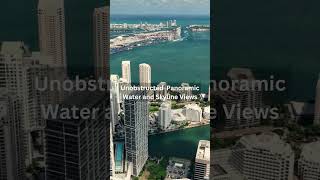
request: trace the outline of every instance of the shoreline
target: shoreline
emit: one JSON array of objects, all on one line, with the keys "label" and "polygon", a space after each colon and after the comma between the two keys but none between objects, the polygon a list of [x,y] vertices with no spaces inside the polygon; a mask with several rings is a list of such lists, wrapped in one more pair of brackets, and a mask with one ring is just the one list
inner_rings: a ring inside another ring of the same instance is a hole
[{"label": "shoreline", "polygon": [[210,125],[210,122],[205,123],[203,125],[203,123],[195,125],[189,126],[182,128],[177,129],[169,130],[162,132],[153,133],[149,133],[148,136],[152,136],[162,134],[177,132],[177,131],[182,130],[191,129],[201,127]]}]

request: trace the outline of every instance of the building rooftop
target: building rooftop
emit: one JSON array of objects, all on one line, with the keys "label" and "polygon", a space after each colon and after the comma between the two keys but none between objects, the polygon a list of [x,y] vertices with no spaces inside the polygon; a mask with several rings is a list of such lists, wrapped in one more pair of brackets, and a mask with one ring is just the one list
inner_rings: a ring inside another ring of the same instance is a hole
[{"label": "building rooftop", "polygon": [[57,9],[64,9],[64,0],[39,0],[38,5],[38,9],[43,10],[48,14],[46,15],[57,15]]},{"label": "building rooftop", "polygon": [[138,67],[143,66],[150,67],[150,65],[145,63],[142,63],[138,65],[140,66]]},{"label": "building rooftop", "polygon": [[183,113],[183,109],[172,109],[171,112],[171,116],[173,121],[177,122],[181,122],[186,121],[186,118],[184,114]]},{"label": "building rooftop", "polygon": [[302,149],[301,156],[302,157],[306,160],[309,161],[320,163],[320,141],[316,141],[316,142],[309,143],[304,145]]},{"label": "building rooftop", "polygon": [[189,87],[191,86],[187,83],[181,83],[181,87]]},{"label": "building rooftop", "polygon": [[258,148],[256,147],[263,149],[268,150],[274,154],[288,155],[293,153],[293,151],[290,145],[282,140],[277,134],[273,133],[264,133],[260,135],[254,135],[256,134],[244,136],[238,141],[240,142],[248,148]]},{"label": "building rooftop", "polygon": [[168,84],[165,82],[161,82],[157,85],[160,86],[166,86]]},{"label": "building rooftop", "polygon": [[29,54],[29,50],[27,46],[22,42],[18,41],[13,41],[11,42],[3,42],[1,45],[1,49],[0,53],[3,54],[16,55],[20,55],[22,56],[27,53]]},{"label": "building rooftop", "polygon": [[107,13],[109,11],[109,7],[107,6],[102,6],[104,7],[99,7],[94,9],[95,12],[98,13]]},{"label": "building rooftop", "polygon": [[197,104],[193,103],[191,104],[189,104],[185,105],[185,108],[188,109],[192,109],[202,111],[201,107]]},{"label": "building rooftop", "polygon": [[204,140],[200,140],[198,146],[196,156],[196,161],[203,161],[203,163],[209,163],[210,161],[210,141]]},{"label": "building rooftop", "polygon": [[118,81],[119,80],[119,76],[115,74],[111,74],[110,76],[110,80],[113,81]]},{"label": "building rooftop", "polygon": [[130,64],[130,61],[122,61],[122,64]]}]

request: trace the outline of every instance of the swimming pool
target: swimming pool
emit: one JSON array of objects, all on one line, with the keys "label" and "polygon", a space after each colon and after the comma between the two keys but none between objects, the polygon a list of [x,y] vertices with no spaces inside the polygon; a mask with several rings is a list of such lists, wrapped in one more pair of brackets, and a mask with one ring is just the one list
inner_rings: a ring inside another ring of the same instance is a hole
[{"label": "swimming pool", "polygon": [[124,151],[124,144],[122,143],[115,143],[115,168],[116,172],[123,172],[124,168],[123,170],[124,159],[123,157]]}]

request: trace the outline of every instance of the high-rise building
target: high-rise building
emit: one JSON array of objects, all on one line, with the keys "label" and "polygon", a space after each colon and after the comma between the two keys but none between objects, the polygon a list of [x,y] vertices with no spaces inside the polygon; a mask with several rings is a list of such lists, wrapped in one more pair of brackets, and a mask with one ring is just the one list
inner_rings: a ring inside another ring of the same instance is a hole
[{"label": "high-rise building", "polygon": [[[262,98],[262,91],[258,89],[257,84],[254,89],[247,90],[245,91],[240,89],[240,83],[235,85],[234,89],[219,92],[223,101],[226,107],[229,111],[236,106],[239,105],[241,113],[245,109],[249,108],[253,110],[256,109],[260,109],[263,107]],[[224,119],[225,123],[224,128],[227,129],[233,129],[250,127],[259,125],[262,117],[253,116],[249,118],[242,116],[238,117],[237,113],[232,113],[230,117],[225,117]],[[233,68],[228,72],[228,76],[230,81],[234,82],[242,80],[249,84],[256,79],[250,69],[237,68]]]},{"label": "high-rise building", "polygon": [[[133,163],[133,175],[138,176],[146,162],[148,158],[148,138],[149,112],[148,103],[147,99],[143,98],[139,98],[135,99],[124,99],[124,115],[125,137],[125,143],[126,157],[127,161]],[[134,91],[129,95],[146,96],[146,91]]]},{"label": "high-rise building", "polygon": [[[163,97],[166,97],[168,93],[167,92],[167,83],[165,82],[160,82],[157,86],[158,88],[162,88],[162,90],[157,90],[156,94],[160,97],[160,95]],[[165,100],[167,100],[165,98],[164,99],[160,99],[164,101]]]},{"label": "high-rise building", "polygon": [[299,179],[306,180],[311,180],[318,179],[320,176],[320,141],[316,141],[308,144],[303,145],[302,150],[298,163],[298,173]]},{"label": "high-rise building", "polygon": [[[59,109],[63,108],[65,110],[59,110],[56,117],[50,115],[47,121],[47,126],[45,130],[45,160],[46,166],[45,173],[46,179],[76,179],[80,180],[93,179],[107,179],[110,174],[110,136],[110,128],[109,130],[110,122],[105,118],[106,113],[105,112],[109,98],[106,93],[101,91],[97,92],[81,91],[77,91],[68,97]],[[86,108],[86,114],[84,117],[83,111]],[[65,114],[70,111],[69,115]],[[75,111],[71,109],[79,109]]]},{"label": "high-rise building", "polygon": [[[66,44],[65,17],[64,0],[38,0],[38,27],[39,45],[41,54],[50,57],[50,63],[54,69],[51,73],[52,75],[52,80],[57,80],[62,83],[67,77],[67,61]],[[64,100],[66,93],[62,90],[57,90],[49,96],[52,99],[54,99],[55,103],[60,103]]]},{"label": "high-rise building", "polygon": [[315,106],[314,124],[315,125],[320,125],[320,75],[319,73],[318,83],[317,81],[316,91]]},{"label": "high-rise building", "polygon": [[187,83],[181,83],[181,85],[182,91],[181,89],[180,94],[183,95],[181,96],[186,98],[183,99],[181,100],[189,101],[191,100],[190,96],[192,96],[192,90],[189,84]]},{"label": "high-rise building", "polygon": [[126,95],[129,95],[131,92],[129,88],[132,86],[126,82],[128,81],[122,78],[120,78],[119,81],[119,97],[120,103],[124,104],[123,103],[125,94]]},{"label": "high-rise building", "polygon": [[117,95],[115,91],[114,90],[110,90],[110,99],[111,115],[111,129],[112,127],[113,131],[115,131],[115,127],[118,123],[119,120],[118,119],[119,107],[120,109],[119,104],[117,100]]},{"label": "high-rise building", "polygon": [[115,130],[115,126],[118,122],[118,115],[120,112],[120,87],[119,76],[114,74],[110,76],[110,94],[111,112],[111,117],[113,130]]},{"label": "high-rise building", "polygon": [[121,102],[120,95],[121,97],[120,90],[120,80],[118,75],[112,74],[110,77],[110,82],[111,86],[110,90],[110,94],[111,112],[111,119],[112,125],[110,126],[114,129],[112,130],[115,131],[115,126],[118,124],[119,120],[118,116],[121,110],[120,104]]},{"label": "high-rise building", "polygon": [[126,83],[131,84],[131,72],[130,61],[122,61],[122,79],[125,80]]},{"label": "high-rise building", "polygon": [[21,106],[21,112],[22,124],[25,135],[26,158],[27,164],[30,164],[34,155],[32,141],[31,133],[38,131],[38,133],[43,134],[43,130],[45,126],[45,121],[41,114],[41,104],[47,104],[51,102],[49,89],[41,91],[38,89],[43,87],[36,87],[37,78],[39,80],[39,84],[43,84],[44,77],[50,79],[50,74],[51,58],[44,56],[37,52],[30,52],[27,46],[22,42],[3,42],[1,46],[0,57],[0,77],[5,77],[0,80],[0,88],[4,89],[8,92],[16,95]]},{"label": "high-rise building", "polygon": [[151,86],[151,69],[150,65],[149,65],[145,63],[139,65],[139,74],[140,86],[148,87]]},{"label": "high-rise building", "polygon": [[110,89],[114,91],[115,91],[117,98],[118,103],[120,103],[120,79],[118,75],[112,74],[111,73],[110,80],[111,87]]},{"label": "high-rise building", "polygon": [[65,23],[64,0],[39,0],[38,5],[38,20],[39,36],[39,40],[40,52],[46,55],[51,56],[54,64],[59,68],[67,68],[66,51]]},{"label": "high-rise building", "polygon": [[94,30],[94,57],[95,73],[96,79],[102,78],[103,79],[109,79],[109,74],[110,70],[109,63],[109,14],[109,7],[105,6],[104,7],[96,8],[94,11],[93,18]]},{"label": "high-rise building", "polygon": [[232,149],[232,154],[230,160],[231,164],[247,178],[245,179],[262,179],[266,180],[283,179],[293,179],[294,163],[294,152],[289,144],[283,141],[277,134],[273,133],[267,133],[259,135],[250,135],[244,136],[236,143]]},{"label": "high-rise building", "polygon": [[166,129],[168,128],[171,122],[171,102],[163,102],[160,107],[159,110],[159,120],[160,124],[159,122],[161,128],[165,130]]},{"label": "high-rise building", "polygon": [[22,112],[21,105],[16,95],[9,93],[5,93],[2,88],[0,95],[0,179],[7,180],[22,180],[26,179],[25,174],[25,147],[23,143],[24,141],[24,133],[22,117],[21,116]]},{"label": "high-rise building", "polygon": [[196,155],[195,160],[195,167],[194,176],[194,180],[209,180],[210,172],[210,141],[204,140],[200,140],[198,146]]},{"label": "high-rise building", "polygon": [[[115,162],[114,149],[113,134],[113,130],[114,129],[110,128],[110,175],[112,178],[115,174]],[[111,123],[110,121],[110,126],[112,126]]]},{"label": "high-rise building", "polygon": [[210,97],[211,99],[210,95],[211,97],[211,91],[210,86],[209,84],[208,93],[208,102],[210,102]]}]

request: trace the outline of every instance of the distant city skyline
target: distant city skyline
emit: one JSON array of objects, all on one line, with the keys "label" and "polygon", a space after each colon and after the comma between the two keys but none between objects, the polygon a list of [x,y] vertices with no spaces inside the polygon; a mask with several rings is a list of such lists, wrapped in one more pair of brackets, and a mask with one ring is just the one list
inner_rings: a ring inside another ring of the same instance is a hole
[{"label": "distant city skyline", "polygon": [[164,14],[169,15],[167,14],[174,15],[210,15],[210,0],[132,0],[128,1],[118,0],[112,0],[111,3],[111,15],[120,15],[118,14],[127,15],[159,15]]}]

